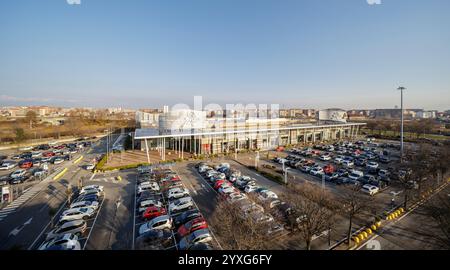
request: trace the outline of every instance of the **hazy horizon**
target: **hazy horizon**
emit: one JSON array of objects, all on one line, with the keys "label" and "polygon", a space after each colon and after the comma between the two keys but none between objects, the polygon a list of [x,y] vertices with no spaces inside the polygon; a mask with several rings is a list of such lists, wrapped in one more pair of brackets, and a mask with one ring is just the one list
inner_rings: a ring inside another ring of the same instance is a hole
[{"label": "hazy horizon", "polygon": [[232,103],[279,104],[281,108],[318,108],[369,109],[392,108],[400,105],[400,93],[395,89],[401,85],[406,86],[404,105],[408,108],[450,110],[450,33],[449,0],[383,0],[380,5],[369,5],[366,0],[327,1],[309,0],[290,0],[282,1],[256,0],[126,1],[115,0],[101,1],[82,0],[80,5],[70,5],[64,0],[53,1],[5,0],[0,3],[0,106],[46,105],[68,107],[92,107],[157,108],[178,103],[192,104],[194,96],[202,95],[205,103]]}]

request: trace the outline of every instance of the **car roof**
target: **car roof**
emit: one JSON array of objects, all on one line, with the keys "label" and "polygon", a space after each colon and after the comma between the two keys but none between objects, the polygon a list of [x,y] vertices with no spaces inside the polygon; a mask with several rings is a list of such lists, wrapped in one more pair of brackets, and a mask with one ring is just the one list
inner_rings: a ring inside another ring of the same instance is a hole
[{"label": "car roof", "polygon": [[195,238],[201,235],[207,234],[210,235],[210,233],[209,229],[199,229],[201,230],[197,230],[195,231],[191,233],[193,234],[191,234],[193,238]]},{"label": "car roof", "polygon": [[178,199],[173,202],[179,201],[183,202],[192,201],[192,198],[189,196],[185,197],[179,198]]},{"label": "car roof", "polygon": [[156,217],[150,221],[149,220],[149,224],[153,224],[164,220],[169,220],[170,218],[170,216],[168,215],[162,215],[157,217]]},{"label": "car roof", "polygon": [[74,221],[70,221],[65,223],[61,225],[61,228],[64,228],[72,226],[80,226],[84,224],[82,223],[86,223],[82,220],[72,220]]}]

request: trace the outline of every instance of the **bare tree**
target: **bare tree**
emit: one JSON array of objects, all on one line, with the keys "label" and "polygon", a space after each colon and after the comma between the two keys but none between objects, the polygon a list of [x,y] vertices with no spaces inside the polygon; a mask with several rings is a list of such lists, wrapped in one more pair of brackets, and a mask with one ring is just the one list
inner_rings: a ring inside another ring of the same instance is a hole
[{"label": "bare tree", "polygon": [[211,225],[215,230],[216,235],[220,240],[221,244],[224,249],[237,250],[258,250],[273,249],[276,243],[275,243],[274,239],[267,234],[268,229],[268,225],[264,223],[254,221],[249,217],[244,216],[237,204],[231,204],[225,201],[219,201],[210,221]]},{"label": "bare tree", "polygon": [[430,205],[426,206],[426,211],[429,216],[436,222],[437,226],[442,233],[439,235],[433,235],[442,245],[444,248],[449,249],[450,247],[450,202],[448,198],[447,194],[440,194],[431,200]]},{"label": "bare tree", "polygon": [[301,186],[293,184],[288,187],[287,191],[283,194],[282,199],[292,207],[295,212],[295,216],[296,220],[294,221],[299,228],[293,232],[298,234],[306,244],[306,249],[310,250],[313,237],[320,234],[325,231],[329,230],[333,222],[335,213],[332,209],[333,207],[331,203],[331,196],[328,192],[323,190],[316,186],[305,184]]},{"label": "bare tree", "polygon": [[347,240],[349,247],[351,243],[351,238],[354,218],[359,216],[366,210],[370,208],[370,203],[372,198],[360,192],[360,186],[346,186],[338,189],[340,194],[339,200],[341,203],[341,210],[347,217],[349,222],[347,236]]}]

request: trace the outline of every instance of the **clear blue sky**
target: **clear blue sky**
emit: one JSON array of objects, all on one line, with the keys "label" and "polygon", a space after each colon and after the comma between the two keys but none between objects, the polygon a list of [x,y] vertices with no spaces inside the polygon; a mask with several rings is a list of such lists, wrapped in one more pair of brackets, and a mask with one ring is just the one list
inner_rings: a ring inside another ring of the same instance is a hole
[{"label": "clear blue sky", "polygon": [[354,108],[380,108],[393,107],[399,104],[399,93],[395,90],[401,83],[408,87],[405,103],[407,107],[431,109],[450,109],[450,0],[382,0],[382,5],[368,5],[366,0],[160,0],[81,0],[81,5],[70,5],[64,0],[1,0],[0,5],[0,105],[44,104],[70,106],[95,106],[154,107],[182,102],[191,103],[194,95],[202,95],[205,102],[228,103],[278,103],[287,107],[295,106],[317,108],[333,107]]}]

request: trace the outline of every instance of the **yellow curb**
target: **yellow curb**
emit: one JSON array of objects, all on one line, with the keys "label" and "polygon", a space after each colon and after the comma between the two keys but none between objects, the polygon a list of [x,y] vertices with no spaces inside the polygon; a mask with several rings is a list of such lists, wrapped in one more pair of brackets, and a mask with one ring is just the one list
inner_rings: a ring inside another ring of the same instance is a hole
[{"label": "yellow curb", "polygon": [[83,156],[81,156],[72,163],[75,164],[79,162],[83,159]]},{"label": "yellow curb", "polygon": [[63,176],[67,171],[69,169],[65,168],[52,179],[55,180],[56,180]]}]

